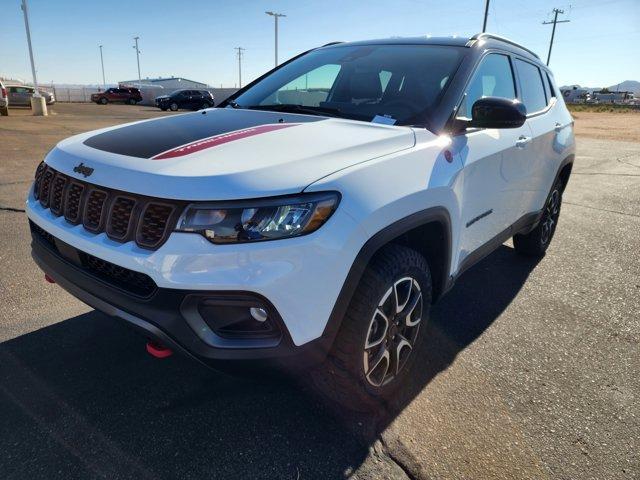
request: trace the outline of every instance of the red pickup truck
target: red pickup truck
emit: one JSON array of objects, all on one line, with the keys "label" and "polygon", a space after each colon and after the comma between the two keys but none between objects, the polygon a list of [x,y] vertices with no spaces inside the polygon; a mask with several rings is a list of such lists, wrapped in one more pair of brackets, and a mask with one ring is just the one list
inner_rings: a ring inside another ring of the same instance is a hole
[{"label": "red pickup truck", "polygon": [[91,101],[100,104],[115,103],[120,102],[134,105],[143,100],[139,90],[136,88],[110,88],[105,91],[97,93],[91,95]]}]

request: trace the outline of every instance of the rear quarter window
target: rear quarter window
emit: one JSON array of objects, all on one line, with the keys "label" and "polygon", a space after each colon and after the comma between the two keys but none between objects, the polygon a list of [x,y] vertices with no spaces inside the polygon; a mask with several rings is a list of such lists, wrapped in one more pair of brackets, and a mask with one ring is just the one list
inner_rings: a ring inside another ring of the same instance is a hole
[{"label": "rear quarter window", "polygon": [[521,92],[521,100],[524,104],[529,114],[541,111],[547,106],[547,98],[540,69],[536,66],[528,62],[518,59],[515,62],[520,82]]}]

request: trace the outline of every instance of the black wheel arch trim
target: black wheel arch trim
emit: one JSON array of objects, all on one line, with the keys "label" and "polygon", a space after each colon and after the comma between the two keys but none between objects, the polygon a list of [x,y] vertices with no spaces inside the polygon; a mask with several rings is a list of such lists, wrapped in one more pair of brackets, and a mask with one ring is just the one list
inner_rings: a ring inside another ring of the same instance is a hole
[{"label": "black wheel arch trim", "polygon": [[449,276],[451,260],[451,247],[452,241],[450,212],[444,207],[439,206],[429,208],[412,214],[391,224],[374,234],[362,247],[354,260],[341,289],[321,338],[326,342],[327,349],[331,347],[353,296],[363,274],[372,257],[385,245],[390,243],[412,230],[433,223],[438,223],[443,227],[445,246],[445,266],[442,270],[441,278],[435,279],[442,286],[438,295],[433,297],[433,301],[437,300],[449,287],[450,280]]}]

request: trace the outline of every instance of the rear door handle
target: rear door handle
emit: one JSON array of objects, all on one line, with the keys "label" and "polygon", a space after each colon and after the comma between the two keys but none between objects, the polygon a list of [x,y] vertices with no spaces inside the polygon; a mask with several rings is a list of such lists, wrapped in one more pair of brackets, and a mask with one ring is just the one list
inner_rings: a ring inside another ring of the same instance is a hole
[{"label": "rear door handle", "polygon": [[532,137],[528,137],[523,135],[518,138],[518,139],[516,143],[516,147],[521,149],[525,148],[527,144],[528,144],[532,141]]}]

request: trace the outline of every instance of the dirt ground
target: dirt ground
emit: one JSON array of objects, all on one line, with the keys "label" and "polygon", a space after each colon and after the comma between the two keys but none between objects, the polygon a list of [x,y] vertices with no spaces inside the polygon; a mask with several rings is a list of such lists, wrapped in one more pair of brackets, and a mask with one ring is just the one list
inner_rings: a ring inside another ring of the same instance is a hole
[{"label": "dirt ground", "polygon": [[571,113],[575,120],[575,134],[579,137],[587,137],[600,140],[616,140],[636,142],[640,142],[640,111],[637,113],[625,113],[577,112]]}]

